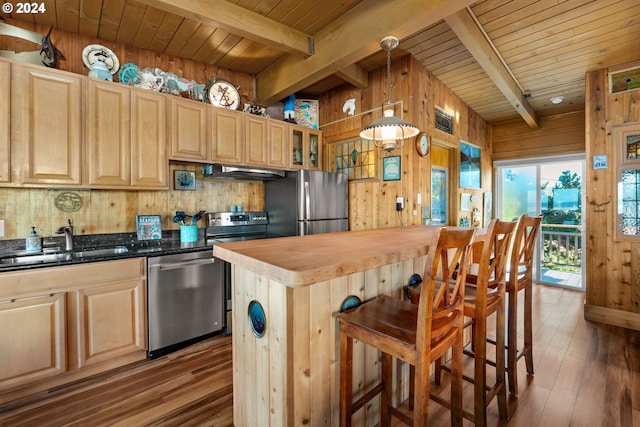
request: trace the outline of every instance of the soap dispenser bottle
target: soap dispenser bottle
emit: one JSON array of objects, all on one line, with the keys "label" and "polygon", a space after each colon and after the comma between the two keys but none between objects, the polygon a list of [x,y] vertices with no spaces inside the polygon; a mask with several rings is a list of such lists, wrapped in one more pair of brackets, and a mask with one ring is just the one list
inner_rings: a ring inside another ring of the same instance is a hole
[{"label": "soap dispenser bottle", "polygon": [[26,247],[26,251],[31,253],[36,252],[42,252],[42,241],[40,237],[37,233],[34,227],[32,225],[30,235],[26,238],[26,242],[25,247]]}]

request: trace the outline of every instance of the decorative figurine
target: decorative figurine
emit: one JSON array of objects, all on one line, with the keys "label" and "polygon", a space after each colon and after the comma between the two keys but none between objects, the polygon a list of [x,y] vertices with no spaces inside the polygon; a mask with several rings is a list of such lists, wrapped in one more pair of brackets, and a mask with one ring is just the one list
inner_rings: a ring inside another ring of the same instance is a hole
[{"label": "decorative figurine", "polygon": [[355,112],[356,108],[356,101],[355,97],[350,99],[346,100],[343,106],[342,110],[343,112],[349,114],[347,115],[353,116]]},{"label": "decorative figurine", "polygon": [[295,94],[291,94],[284,102],[284,121],[296,124],[295,115],[295,101],[296,99]]}]

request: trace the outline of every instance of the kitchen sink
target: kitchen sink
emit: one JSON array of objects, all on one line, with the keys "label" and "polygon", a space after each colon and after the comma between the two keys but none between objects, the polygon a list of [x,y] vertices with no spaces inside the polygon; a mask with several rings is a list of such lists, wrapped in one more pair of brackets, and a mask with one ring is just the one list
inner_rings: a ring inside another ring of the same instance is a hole
[{"label": "kitchen sink", "polygon": [[115,246],[117,247],[103,248],[91,249],[76,251],[73,252],[73,257],[78,258],[113,255],[126,253],[130,250],[124,246]]},{"label": "kitchen sink", "polygon": [[51,254],[45,254],[29,255],[10,257],[0,259],[0,264],[25,264],[43,262],[63,261],[72,259],[72,253],[53,253]]},{"label": "kitchen sink", "polygon": [[64,252],[41,254],[29,254],[0,258],[0,265],[13,265],[62,261],[69,261],[73,259],[80,259],[90,257],[97,257],[121,254],[129,252],[128,248],[124,246],[117,246],[115,247],[86,249],[70,252]]}]

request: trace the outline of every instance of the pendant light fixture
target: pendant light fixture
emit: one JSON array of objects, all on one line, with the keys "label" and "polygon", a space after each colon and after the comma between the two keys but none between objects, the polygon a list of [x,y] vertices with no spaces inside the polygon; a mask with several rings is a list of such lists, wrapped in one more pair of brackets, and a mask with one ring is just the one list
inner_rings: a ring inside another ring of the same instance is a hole
[{"label": "pendant light fixture", "polygon": [[387,99],[382,105],[383,117],[364,128],[360,133],[360,137],[364,139],[373,141],[376,146],[386,151],[392,151],[401,147],[405,139],[411,138],[419,133],[419,129],[414,125],[394,116],[396,106],[392,103],[390,95],[391,83],[391,50],[395,48],[399,45],[399,41],[397,37],[393,36],[385,36],[380,43],[381,47],[387,51]]}]

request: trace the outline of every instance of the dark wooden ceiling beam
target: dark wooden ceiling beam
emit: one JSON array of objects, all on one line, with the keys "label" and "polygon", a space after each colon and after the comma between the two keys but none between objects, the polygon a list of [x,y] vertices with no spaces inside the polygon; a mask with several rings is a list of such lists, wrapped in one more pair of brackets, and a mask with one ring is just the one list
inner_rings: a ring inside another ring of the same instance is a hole
[{"label": "dark wooden ceiling beam", "polygon": [[206,24],[214,27],[221,28],[229,32],[263,44],[276,47],[295,56],[304,58],[313,55],[314,41],[312,36],[285,25],[232,3],[225,0],[217,0],[213,2],[206,0],[137,0],[137,2],[174,14]]},{"label": "dark wooden ceiling beam", "polygon": [[536,129],[540,127],[537,115],[525,97],[522,91],[509,70],[479,27],[469,10],[463,9],[445,18],[446,22],[495,84],[520,115],[531,128]]},{"label": "dark wooden ceiling beam", "polygon": [[387,0],[366,0],[315,34],[315,55],[305,59],[289,54],[256,76],[257,98],[258,102],[267,104],[278,101],[326,77],[339,71],[380,50],[380,41],[384,36],[393,35],[401,39],[405,38],[440,20],[472,4],[475,0],[398,0],[391,2]]}]

